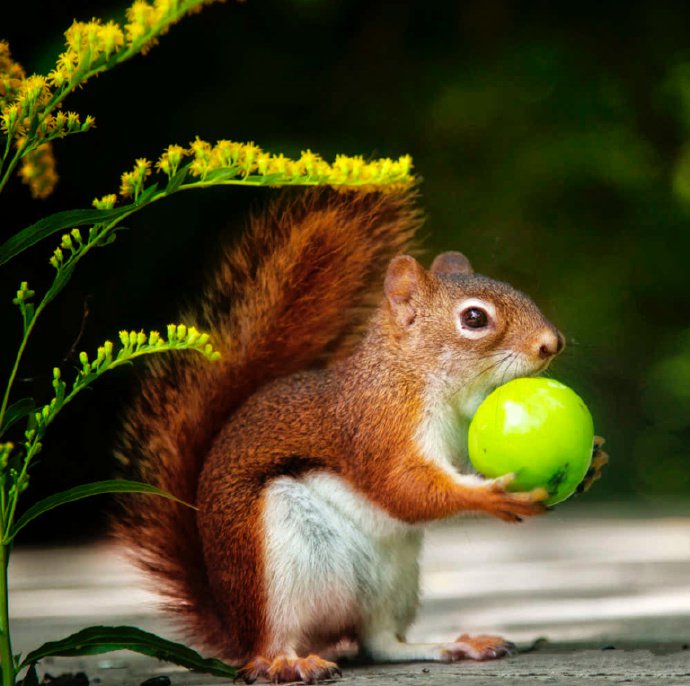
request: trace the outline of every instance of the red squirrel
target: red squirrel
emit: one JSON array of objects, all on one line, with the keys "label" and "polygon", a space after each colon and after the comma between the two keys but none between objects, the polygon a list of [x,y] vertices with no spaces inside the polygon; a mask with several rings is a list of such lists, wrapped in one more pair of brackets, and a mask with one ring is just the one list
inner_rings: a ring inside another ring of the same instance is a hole
[{"label": "red squirrel", "polygon": [[506,491],[511,476],[489,481],[472,472],[464,449],[453,438],[491,390],[512,378],[540,373],[564,347],[564,338],[530,298],[506,284],[474,273],[468,260],[457,251],[440,254],[428,270],[408,254],[421,221],[412,192],[343,192],[312,190],[272,205],[268,211],[252,218],[250,228],[237,245],[227,250],[197,310],[184,319],[211,334],[223,358],[214,364],[187,353],[157,358],[151,365],[130,408],[119,453],[139,477],[196,506],[195,510],[159,497],[131,501],[118,529],[198,644],[241,667],[244,681],[316,681],[339,673],[336,665],[318,655],[343,639],[355,640],[363,654],[380,661],[490,659],[510,653],[513,645],[496,636],[463,636],[443,644],[407,644],[404,634],[414,618],[419,596],[419,553],[425,523],[464,513],[487,514],[512,523],[544,512],[545,489],[524,493]]}]

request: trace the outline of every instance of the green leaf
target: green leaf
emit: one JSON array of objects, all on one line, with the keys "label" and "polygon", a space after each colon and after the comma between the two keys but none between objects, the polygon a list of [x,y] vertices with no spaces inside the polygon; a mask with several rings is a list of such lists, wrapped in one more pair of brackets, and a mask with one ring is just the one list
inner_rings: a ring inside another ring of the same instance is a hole
[{"label": "green leaf", "polygon": [[194,178],[194,181],[190,180],[190,183],[194,183],[199,181],[203,181],[203,183],[216,183],[237,177],[240,172],[240,168],[236,166],[235,167],[221,168],[208,172],[204,178]]},{"label": "green leaf", "polygon": [[222,677],[233,678],[236,674],[236,670],[222,661],[211,658],[204,658],[193,650],[181,644],[173,642],[135,627],[123,626],[95,626],[84,629],[61,640],[47,643],[27,655],[22,666],[28,665],[48,656],[67,656],[90,655],[125,649],[177,664],[197,672],[202,672]]},{"label": "green leaf", "polygon": [[27,415],[33,412],[36,408],[33,398],[27,397],[17,401],[8,407],[5,413],[2,426],[0,428],[0,436],[4,434],[7,429],[15,423]]},{"label": "green leaf", "polygon": [[109,222],[130,213],[134,208],[133,204],[107,210],[87,209],[61,211],[44,218],[17,233],[0,246],[0,266],[43,239],[61,230],[89,224]]},{"label": "green leaf", "polygon": [[26,511],[23,515],[13,526],[9,533],[8,540],[12,540],[22,528],[35,518],[48,511],[64,504],[99,494],[114,493],[147,493],[162,496],[188,506],[192,506],[178,499],[168,492],[146,483],[126,480],[106,480],[81,485],[52,495],[36,503]]},{"label": "green leaf", "polygon": [[165,191],[166,194],[169,195],[177,191],[182,184],[186,178],[191,164],[187,164],[178,169],[178,170],[169,181]]},{"label": "green leaf", "polygon": [[154,183],[147,187],[141,192],[136,201],[134,205],[138,207],[147,203],[158,190],[158,183]]},{"label": "green leaf", "polygon": [[27,672],[21,682],[21,686],[39,686],[39,682],[36,670],[36,666],[33,662],[29,667]]},{"label": "green leaf", "polygon": [[285,185],[285,175],[281,173],[273,173],[275,174],[256,175],[250,176],[249,180],[259,183],[263,185]]}]

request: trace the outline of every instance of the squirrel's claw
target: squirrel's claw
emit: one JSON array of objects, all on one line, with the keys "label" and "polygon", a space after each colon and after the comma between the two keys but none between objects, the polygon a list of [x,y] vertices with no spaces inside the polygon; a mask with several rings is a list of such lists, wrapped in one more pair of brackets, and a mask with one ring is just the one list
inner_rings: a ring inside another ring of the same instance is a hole
[{"label": "squirrel's claw", "polygon": [[589,468],[583,480],[579,485],[577,489],[578,494],[584,493],[590,489],[593,483],[601,478],[603,468],[609,461],[609,455],[602,448],[605,442],[605,438],[595,435],[593,443],[592,460]]},{"label": "squirrel's claw", "polygon": [[254,683],[259,677],[273,683],[302,682],[312,684],[324,680],[329,680],[342,675],[341,671],[335,663],[322,659],[317,655],[313,654],[303,658],[289,657],[285,655],[280,655],[270,661],[261,656],[257,656],[238,672],[236,679],[242,679],[248,684]]},{"label": "squirrel's claw", "polygon": [[233,681],[234,684],[241,679],[247,684],[252,684],[260,677],[265,676],[271,664],[269,660],[261,656],[257,656],[238,671]]},{"label": "squirrel's claw", "polygon": [[515,474],[508,474],[495,479],[487,480],[481,487],[482,494],[479,502],[480,510],[508,522],[521,522],[524,517],[537,515],[546,512],[548,508],[543,502],[549,495],[545,488],[537,488],[527,492],[509,492],[505,489],[515,480]]}]

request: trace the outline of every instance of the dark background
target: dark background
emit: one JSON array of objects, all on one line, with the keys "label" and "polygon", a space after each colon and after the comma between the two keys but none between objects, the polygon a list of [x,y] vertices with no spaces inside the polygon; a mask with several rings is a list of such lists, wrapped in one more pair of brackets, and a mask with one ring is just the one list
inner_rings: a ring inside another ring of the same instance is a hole
[{"label": "dark background", "polygon": [[[142,155],[155,160],[165,146],[195,138],[252,140],[271,152],[295,155],[308,147],[329,159],[337,153],[392,156],[410,153],[421,176],[429,250],[460,249],[469,255],[478,271],[508,281],[531,294],[568,337],[568,349],[552,368],[552,375],[573,386],[590,405],[598,432],[606,436],[613,459],[604,479],[578,506],[599,500],[677,499],[690,497],[690,349],[688,251],[690,244],[690,5],[664,2],[561,3],[478,0],[467,2],[256,0],[211,6],[174,27],[153,51],[93,80],[67,100],[65,108],[96,116],[97,129],[55,144],[60,182],[51,199],[34,202],[18,180],[0,198],[0,240],[50,212],[89,205],[92,198],[118,189],[120,174]],[[240,229],[247,209],[260,206],[273,191],[219,188],[182,194],[132,217],[115,244],[85,260],[69,287],[47,311],[32,342],[14,396],[48,400],[52,366],[74,367],[78,350],[91,350],[122,328],[160,328],[176,318],[180,306],[195,297],[221,237]],[[133,380],[131,369],[109,374],[64,411],[49,432],[23,505],[57,490],[112,474],[111,444]],[[0,33],[27,71],[49,72],[71,19],[120,18],[124,4],[55,0],[4,7]],[[4,378],[20,333],[18,314],[9,303],[21,279],[41,293],[52,273],[47,261],[59,238],[46,240],[2,270],[0,301],[0,370]],[[58,540],[93,534],[103,529],[105,499],[94,499],[59,510],[26,529],[24,540]]]}]

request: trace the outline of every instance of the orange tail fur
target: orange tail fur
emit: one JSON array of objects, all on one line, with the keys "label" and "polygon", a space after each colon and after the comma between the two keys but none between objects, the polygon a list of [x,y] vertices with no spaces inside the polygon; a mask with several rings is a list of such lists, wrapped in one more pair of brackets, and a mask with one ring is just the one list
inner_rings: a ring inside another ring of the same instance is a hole
[{"label": "orange tail fur", "polygon": [[[215,347],[221,351],[222,360],[214,365],[190,353],[159,356],[148,367],[139,392],[128,412],[118,453],[129,474],[167,490],[186,502],[195,503],[199,473],[214,437],[236,409],[261,386],[278,377],[317,365],[346,354],[367,316],[372,298],[382,292],[381,284],[387,261],[407,249],[421,221],[408,193],[389,194],[309,190],[296,198],[277,201],[263,214],[252,217],[246,235],[224,255],[197,312],[182,320],[212,334]],[[169,601],[167,607],[178,615],[192,640],[217,654],[234,655],[208,583],[194,510],[162,498],[134,496],[128,498],[115,530]]]}]

